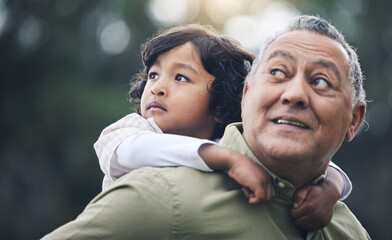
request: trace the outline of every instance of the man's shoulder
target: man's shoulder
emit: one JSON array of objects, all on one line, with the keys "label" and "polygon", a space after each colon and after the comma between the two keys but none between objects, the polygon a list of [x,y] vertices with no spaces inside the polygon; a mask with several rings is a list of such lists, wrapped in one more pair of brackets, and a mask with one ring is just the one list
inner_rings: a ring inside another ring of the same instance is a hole
[{"label": "man's shoulder", "polygon": [[242,188],[224,172],[205,172],[186,167],[166,167],[162,168],[152,167],[144,167],[133,171],[125,175],[116,181],[111,188],[124,188],[130,191],[138,191],[138,194],[143,195],[153,195],[159,197],[169,197],[179,201],[186,205],[192,205],[201,198],[215,194]]},{"label": "man's shoulder", "polygon": [[143,177],[152,178],[157,175],[158,175],[163,178],[171,178],[175,179],[182,176],[184,174],[190,174],[194,177],[200,177],[205,176],[204,172],[190,168],[186,167],[182,167],[181,166],[177,167],[144,167],[136,169],[126,174],[122,177],[119,179],[125,179],[122,181],[128,181],[135,178],[139,178]]},{"label": "man's shoulder", "polygon": [[338,235],[347,239],[370,239],[369,235],[365,229],[356,217],[347,206],[344,202],[338,201],[335,206],[334,214],[330,224],[324,229],[328,235],[331,235],[335,237]]},{"label": "man's shoulder", "polygon": [[118,184],[132,184],[143,182],[149,182],[150,184],[156,182],[163,184],[175,186],[186,185],[192,185],[195,189],[198,186],[206,188],[206,183],[210,182],[222,182],[229,181],[227,174],[220,172],[205,172],[186,167],[143,167],[130,172],[125,175],[118,180]]}]

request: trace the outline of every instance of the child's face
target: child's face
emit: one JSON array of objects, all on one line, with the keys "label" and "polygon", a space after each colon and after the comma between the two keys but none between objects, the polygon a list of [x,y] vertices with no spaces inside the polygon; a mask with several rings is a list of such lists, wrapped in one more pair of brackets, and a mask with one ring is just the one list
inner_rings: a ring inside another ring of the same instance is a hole
[{"label": "child's face", "polygon": [[201,62],[199,54],[194,48],[192,42],[188,42],[160,55],[148,73],[148,79],[141,100],[141,113],[144,118],[153,118],[162,131],[166,133],[176,134],[208,139],[212,136],[214,128],[216,123],[213,116],[208,109],[209,105],[210,95],[207,90],[209,85],[213,82],[214,76],[209,74],[204,68]]}]

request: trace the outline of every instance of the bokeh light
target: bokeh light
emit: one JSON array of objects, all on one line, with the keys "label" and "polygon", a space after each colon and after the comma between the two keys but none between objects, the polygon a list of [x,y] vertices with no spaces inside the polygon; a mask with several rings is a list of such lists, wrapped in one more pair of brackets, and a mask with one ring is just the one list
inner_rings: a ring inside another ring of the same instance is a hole
[{"label": "bokeh light", "polygon": [[150,17],[156,25],[161,26],[172,26],[180,24],[192,20],[197,16],[199,9],[199,0],[152,0],[149,4],[147,12]]},{"label": "bokeh light", "polygon": [[5,31],[9,15],[8,16],[8,11],[6,6],[2,0],[0,0],[0,36]]},{"label": "bokeh light", "polygon": [[284,26],[295,16],[301,13],[291,4],[283,2],[274,2],[267,5],[263,11],[256,12],[257,15],[250,15],[234,16],[227,21],[224,26],[224,33],[237,39],[248,49],[254,52],[256,52],[267,37],[273,34]]},{"label": "bokeh light", "polygon": [[257,37],[258,26],[259,22],[258,22],[257,18],[249,15],[238,15],[240,16],[235,16],[231,18],[226,22],[224,26],[223,31],[226,35],[230,36],[237,40],[246,48],[250,50],[259,48],[260,43]]},{"label": "bokeh light", "polygon": [[44,21],[38,18],[30,16],[25,19],[21,25],[19,29],[18,35],[18,39],[19,46],[23,49],[28,50],[32,50],[39,47],[45,40],[47,28],[46,30]]},{"label": "bokeh light", "polygon": [[125,51],[130,42],[131,37],[131,33],[127,25],[124,21],[119,19],[117,19],[106,22],[102,27],[98,28],[99,41],[101,49],[106,53],[112,55],[116,55],[121,53]]},{"label": "bokeh light", "polygon": [[223,23],[229,19],[231,17],[241,14],[245,11],[245,5],[246,7],[248,1],[244,0],[209,0],[211,1],[207,1],[206,8],[207,13],[211,20],[215,22],[216,23]]}]

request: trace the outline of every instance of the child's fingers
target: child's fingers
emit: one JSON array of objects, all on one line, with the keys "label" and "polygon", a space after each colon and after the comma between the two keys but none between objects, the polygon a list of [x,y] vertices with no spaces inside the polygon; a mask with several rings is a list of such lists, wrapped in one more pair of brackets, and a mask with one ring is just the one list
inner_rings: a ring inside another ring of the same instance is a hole
[{"label": "child's fingers", "polygon": [[325,226],[318,225],[320,224],[316,221],[312,221],[314,220],[307,215],[305,215],[298,218],[294,219],[294,223],[299,227],[302,229],[310,231],[314,231],[320,229]]},{"label": "child's fingers", "polygon": [[298,219],[306,215],[307,213],[308,215],[308,209],[302,206],[300,207],[294,208],[294,206],[291,210],[291,215],[293,219]]},{"label": "child's fingers", "polygon": [[248,199],[251,200],[250,203],[260,203],[264,201],[268,201],[272,199],[275,195],[275,190],[273,186],[271,185],[267,187],[264,187],[264,188],[258,185],[254,188],[248,188],[246,189],[250,192],[252,196],[250,197],[253,197]]},{"label": "child's fingers", "polygon": [[256,203],[260,203],[264,201],[266,201],[266,194],[263,188],[259,187],[254,188],[250,187],[243,187],[243,191],[244,193],[248,198],[249,199],[249,203],[256,204]]},{"label": "child's fingers", "polygon": [[305,199],[306,201],[306,202],[304,201],[300,206],[296,207],[293,206],[291,209],[291,216],[295,219],[300,218],[304,216],[314,216],[319,212],[317,206],[317,202]]},{"label": "child's fingers", "polygon": [[306,212],[303,208],[301,209],[292,209],[291,214],[292,218],[293,216],[294,222],[295,224],[302,229],[311,231],[316,230],[321,228],[321,226],[319,226],[319,222],[314,220],[307,211]]},{"label": "child's fingers", "polygon": [[320,229],[328,225],[330,221],[331,218],[330,218],[324,214],[321,214],[320,212],[313,210],[309,210],[309,208],[303,207],[296,209],[292,208],[291,213],[292,218],[293,216],[294,222],[294,223],[302,229],[312,231]]},{"label": "child's fingers", "polygon": [[258,183],[256,184],[251,184],[247,187],[243,187],[243,191],[249,200],[249,203],[262,203],[260,202],[271,200],[275,195],[275,190],[272,184],[268,183],[270,184],[265,183],[263,184]]},{"label": "child's fingers", "polygon": [[242,187],[242,191],[247,198],[249,199],[250,197],[250,192],[248,188],[244,187]]},{"label": "child's fingers", "polygon": [[275,189],[272,185],[271,183],[267,188],[267,192],[266,196],[265,201],[271,200],[275,195]]},{"label": "child's fingers", "polygon": [[252,204],[256,203],[260,203],[264,199],[264,195],[262,194],[260,194],[260,190],[258,189],[253,189],[249,187],[243,187],[242,190],[246,196],[249,200],[249,203],[253,203]]},{"label": "child's fingers", "polygon": [[301,188],[296,191],[293,198],[293,208],[297,208],[301,207],[303,203],[306,199],[310,191],[309,185],[305,187]]},{"label": "child's fingers", "polygon": [[255,198],[255,194],[248,188],[246,187],[242,187],[242,191],[244,194],[248,199],[252,199]]}]

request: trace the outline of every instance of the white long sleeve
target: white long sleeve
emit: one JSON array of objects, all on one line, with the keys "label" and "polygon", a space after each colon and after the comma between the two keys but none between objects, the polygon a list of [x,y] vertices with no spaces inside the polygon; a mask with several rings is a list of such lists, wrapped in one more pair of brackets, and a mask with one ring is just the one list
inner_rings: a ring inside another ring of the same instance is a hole
[{"label": "white long sleeve", "polygon": [[111,166],[111,161],[116,149],[126,137],[132,136],[142,131],[149,131],[162,134],[163,133],[159,127],[157,126],[152,118],[148,119],[145,119],[141,116],[135,113],[127,115],[114,123],[105,128],[101,133],[97,141],[94,145],[94,148],[97,154],[97,155],[101,169],[105,175],[103,181],[102,188],[105,189],[115,181],[110,172]]},{"label": "white long sleeve", "polygon": [[210,172],[214,171],[208,167],[198,153],[200,146],[204,144],[216,144],[215,142],[208,140],[201,139],[178,135],[168,134],[158,134],[148,131],[142,131],[135,135],[129,137],[122,142],[116,150],[111,161],[111,175],[116,178],[117,178],[126,173],[139,168],[148,166],[153,167],[185,166],[204,171]]},{"label": "white long sleeve", "polygon": [[342,194],[340,198],[341,201],[345,200],[348,197],[352,190],[352,184],[348,176],[347,175],[341,168],[331,161],[329,165],[330,166],[335,168],[340,173],[343,178],[344,182],[344,189]]}]

